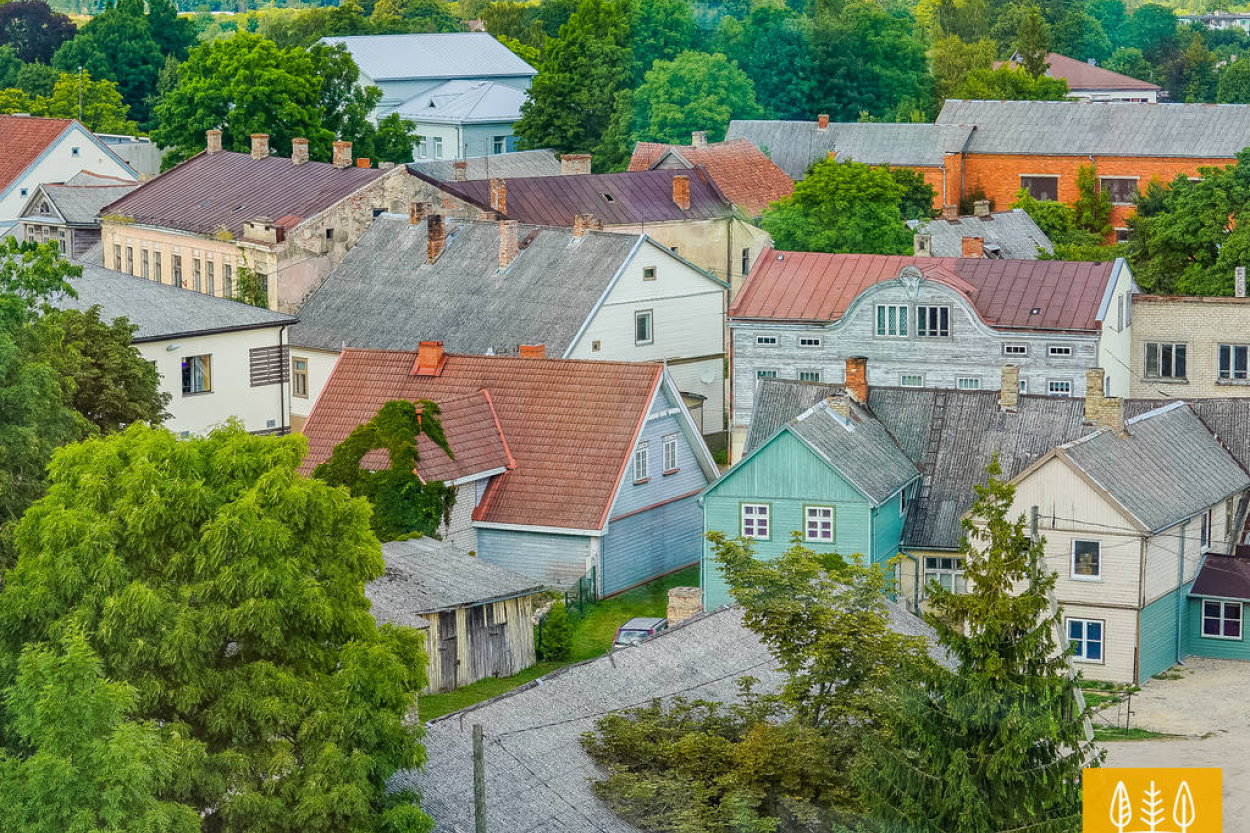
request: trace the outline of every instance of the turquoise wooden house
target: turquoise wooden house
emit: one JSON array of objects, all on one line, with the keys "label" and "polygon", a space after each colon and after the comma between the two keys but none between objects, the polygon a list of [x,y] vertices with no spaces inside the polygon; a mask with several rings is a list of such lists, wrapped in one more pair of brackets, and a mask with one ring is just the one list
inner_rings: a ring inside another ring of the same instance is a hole
[{"label": "turquoise wooden house", "polygon": [[[791,546],[793,534],[798,531],[805,545],[817,551],[863,556],[866,562],[882,563],[898,553],[908,501],[921,473],[882,424],[869,412],[845,395],[823,399],[780,427],[701,494],[705,533],[716,531],[753,540],[756,557],[773,560]],[[706,539],[700,577],[707,610],[732,601]]]}]

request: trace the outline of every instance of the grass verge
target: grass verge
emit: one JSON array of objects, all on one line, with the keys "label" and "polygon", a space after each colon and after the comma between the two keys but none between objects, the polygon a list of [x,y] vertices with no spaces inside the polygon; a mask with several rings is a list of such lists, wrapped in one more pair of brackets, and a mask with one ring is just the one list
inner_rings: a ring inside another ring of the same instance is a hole
[{"label": "grass verge", "polygon": [[1121,741],[1134,741],[1176,737],[1172,735],[1134,727],[1126,729],[1119,727],[1095,727],[1094,732],[1095,740],[1100,742]]},{"label": "grass verge", "polygon": [[541,662],[507,678],[489,677],[447,693],[420,696],[419,701],[419,711],[422,721],[428,721],[499,695],[533,680],[566,664],[561,662]]}]

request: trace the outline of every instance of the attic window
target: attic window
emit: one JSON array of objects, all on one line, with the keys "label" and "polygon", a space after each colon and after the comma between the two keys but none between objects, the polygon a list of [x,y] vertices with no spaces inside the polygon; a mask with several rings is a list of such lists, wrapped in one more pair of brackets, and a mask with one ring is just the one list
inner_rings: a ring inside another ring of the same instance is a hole
[{"label": "attic window", "polygon": [[71,147],[71,157],[79,157],[80,153],[80,147]]},{"label": "attic window", "polygon": [[607,193],[603,193],[602,195],[607,202],[614,202],[614,198],[611,194]]}]

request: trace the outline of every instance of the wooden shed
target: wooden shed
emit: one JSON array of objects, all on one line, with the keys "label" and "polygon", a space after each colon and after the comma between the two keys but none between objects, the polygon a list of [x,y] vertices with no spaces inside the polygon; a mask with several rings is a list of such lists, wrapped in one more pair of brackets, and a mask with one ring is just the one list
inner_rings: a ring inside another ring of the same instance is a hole
[{"label": "wooden shed", "polygon": [[446,692],[489,676],[508,677],[534,664],[536,658],[531,616],[535,594],[543,592],[541,583],[472,556],[456,546],[429,537],[386,543],[383,547],[386,568],[383,575],[365,587],[377,621],[422,629],[426,634],[429,684],[426,693]]}]

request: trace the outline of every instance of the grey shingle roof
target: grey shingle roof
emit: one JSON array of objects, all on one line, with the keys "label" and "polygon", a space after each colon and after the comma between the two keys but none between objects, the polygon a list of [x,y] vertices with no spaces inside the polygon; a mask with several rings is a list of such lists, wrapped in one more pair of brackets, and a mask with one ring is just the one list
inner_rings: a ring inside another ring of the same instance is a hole
[{"label": "grey shingle roof", "polygon": [[[579,743],[580,734],[591,730],[600,715],[680,694],[686,698],[732,702],[738,696],[737,679],[745,674],[758,678],[757,692],[775,691],[782,679],[768,650],[743,625],[740,609],[729,607],[698,616],[636,646],[559,670],[512,692],[433,721],[426,726],[427,762],[423,770],[401,772],[392,779],[391,789],[413,788],[422,795],[421,807],[435,818],[437,831],[463,833],[473,830],[472,725],[482,723],[485,735],[487,818],[489,833],[637,833],[637,829],[618,818],[592,794],[589,780],[600,774]],[[932,632],[918,618],[887,602],[892,627],[901,632],[932,638]]]},{"label": "grey shingle roof", "polygon": [[48,184],[42,186],[42,192],[68,225],[87,226],[96,226],[101,208],[125,196],[139,186],[137,182],[131,185],[70,185]]},{"label": "grey shingle roof", "polygon": [[447,220],[449,243],[434,265],[427,263],[426,224],[410,225],[406,217],[379,216],[350,252],[300,310],[300,322],[291,332],[291,344],[335,351],[343,346],[374,349],[413,349],[420,340],[443,340],[447,351],[458,353],[515,352],[519,344],[545,344],[548,356],[562,356],[606,288],[637,245],[644,245],[640,236],[590,232],[578,241],[569,230],[519,225],[518,238],[526,246],[505,272],[498,271],[499,232],[497,223]]},{"label": "grey shingle roof", "polygon": [[1126,435],[1104,430],[1061,447],[1059,453],[1076,465],[1110,495],[1148,530],[1158,531],[1186,519],[1250,486],[1250,476],[1219,443],[1185,403],[1177,402],[1128,420]]},{"label": "grey shingle roof", "polygon": [[825,403],[818,403],[790,423],[788,428],[872,501],[879,505],[917,477],[919,473],[916,464],[909,459],[880,422],[865,409],[852,405],[850,418],[839,416]]},{"label": "grey shingle roof", "polygon": [[1250,143],[1250,105],[1230,104],[1158,104],[1119,102],[1063,101],[984,101],[948,100],[935,122],[939,125],[976,125],[966,148],[971,153],[997,154],[1155,156],[1220,159],[1231,158]]},{"label": "grey shingle roof", "polygon": [[[470,180],[489,179],[493,177],[526,177],[557,176],[561,174],[561,165],[555,154],[548,150],[528,150],[466,158],[466,178]],[[439,181],[450,181],[454,179],[454,160],[440,160],[419,161],[408,164],[409,170]]]},{"label": "grey shingle roof", "polygon": [[[1008,259],[1036,259],[1038,249],[1053,253],[1053,243],[1022,208],[993,213],[984,217],[966,216],[950,221],[939,218],[923,222],[923,230],[931,235],[932,253],[935,257],[961,257],[963,237],[983,237],[986,256]],[[919,231],[922,223],[913,219],[907,223],[910,228]]]},{"label": "grey shingle roof", "polygon": [[373,614],[378,621],[412,626],[411,621],[417,616],[539,592],[543,586],[533,580],[470,555],[464,550],[451,544],[431,538],[389,542],[382,546],[386,567],[383,575],[366,585],[365,592],[371,603]]},{"label": "grey shingle roof", "polygon": [[965,125],[902,124],[888,123],[831,123],[822,132],[816,122],[792,121],[732,120],[725,139],[746,138],[767,153],[775,164],[793,179],[802,179],[811,164],[826,159],[830,151],[835,151],[839,160],[851,159],[862,163],[876,165],[941,166],[944,152],[958,152],[964,149],[973,128]]},{"label": "grey shingle roof", "polygon": [[69,280],[79,297],[58,296],[52,303],[58,308],[86,310],[97,305],[101,308],[101,318],[108,320],[123,316],[138,327],[133,341],[142,342],[228,331],[274,327],[293,324],[297,319],[291,316],[129,275],[81,262],[83,276]]},{"label": "grey shingle roof", "polygon": [[[1226,398],[1196,399],[1188,402],[1189,407],[1242,466],[1250,471],[1250,398]],[[1125,416],[1131,418],[1159,408],[1174,400],[1134,399],[1125,402]]]},{"label": "grey shingle roof", "polygon": [[538,72],[488,33],[460,33],[406,34],[333,37],[322,38],[325,43],[346,45],[359,69],[374,81],[434,78],[485,78],[507,76],[534,76]]}]

